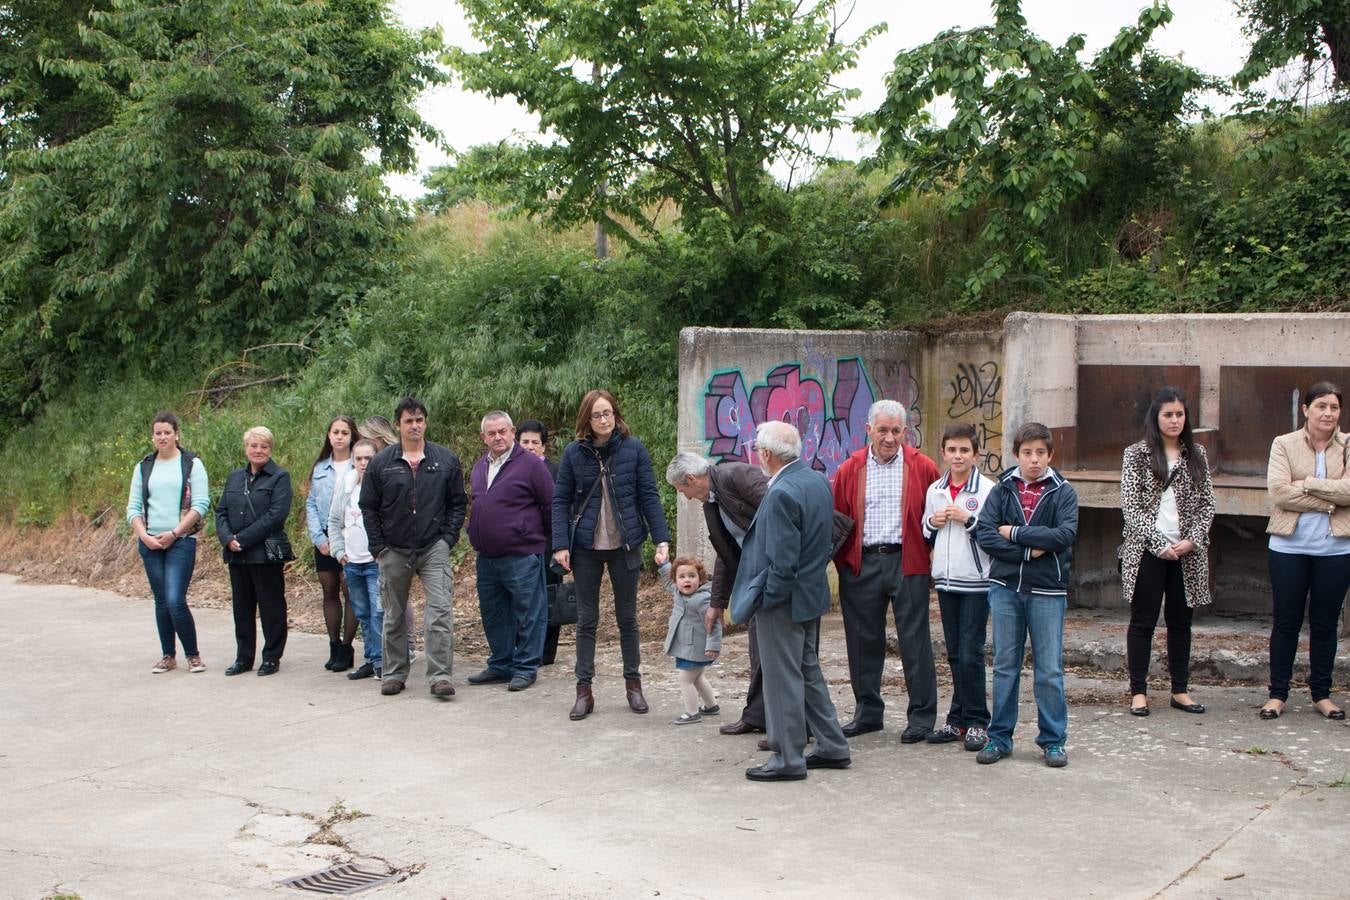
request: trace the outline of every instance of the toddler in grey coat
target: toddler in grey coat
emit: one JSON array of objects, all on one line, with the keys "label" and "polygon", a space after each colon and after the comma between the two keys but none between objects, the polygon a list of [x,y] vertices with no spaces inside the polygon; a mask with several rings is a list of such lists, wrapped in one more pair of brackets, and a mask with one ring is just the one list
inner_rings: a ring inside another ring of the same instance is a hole
[{"label": "toddler in grey coat", "polygon": [[711,633],[706,630],[705,616],[710,607],[711,591],[705,568],[700,560],[690,557],[681,557],[662,565],[660,569],[662,584],[672,595],[672,609],[664,650],[675,658],[678,678],[686,710],[672,724],[682,725],[699,721],[703,715],[717,715],[720,711],[716,695],[706,677],[705,669],[717,658],[721,647],[722,626],[719,616]]}]

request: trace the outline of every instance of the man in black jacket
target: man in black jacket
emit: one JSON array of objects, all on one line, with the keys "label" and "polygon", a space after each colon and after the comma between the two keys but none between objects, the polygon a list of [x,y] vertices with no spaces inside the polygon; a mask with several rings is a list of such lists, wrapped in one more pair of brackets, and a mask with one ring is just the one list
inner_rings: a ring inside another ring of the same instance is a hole
[{"label": "man in black jacket", "polygon": [[425,440],[427,410],[416,398],[404,397],[394,413],[401,440],[375,455],[363,480],[359,502],[371,552],[379,563],[384,611],[384,657],[382,695],[400,694],[410,674],[407,648],[408,594],[413,574],[417,574],[426,595],[424,639],[431,695],[444,699],[452,698],[453,629],[451,549],[456,543],[465,518],[467,502],[460,463],[452,450]]}]

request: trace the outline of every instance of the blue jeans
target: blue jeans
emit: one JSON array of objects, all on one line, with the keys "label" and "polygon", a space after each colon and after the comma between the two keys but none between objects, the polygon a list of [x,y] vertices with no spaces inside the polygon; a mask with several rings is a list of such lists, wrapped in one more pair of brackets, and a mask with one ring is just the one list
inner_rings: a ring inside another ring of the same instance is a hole
[{"label": "blue jeans", "polygon": [[992,627],[994,660],[992,717],[989,729],[989,740],[1002,751],[1012,752],[1012,736],[1018,717],[1019,688],[1027,635],[1030,634],[1033,657],[1034,690],[1039,728],[1036,744],[1042,747],[1066,742],[1068,713],[1063,683],[1063,641],[1066,598],[1013,591],[991,583],[988,596]]},{"label": "blue jeans", "polygon": [[383,612],[379,590],[379,564],[373,560],[365,563],[346,563],[343,567],[353,611],[360,624],[365,661],[376,668],[382,668],[382,646]]},{"label": "blue jeans", "polygon": [[484,631],[490,650],[487,668],[503,676],[520,676],[534,680],[541,662],[548,619],[545,571],[542,554],[490,556],[477,556],[477,590]]},{"label": "blue jeans", "polygon": [[194,619],[187,605],[186,593],[195,567],[197,541],[194,537],[176,540],[167,550],[152,550],[138,540],[137,544],[154,598],[154,608],[162,655],[175,656],[175,635],[181,641],[185,654],[190,657],[199,655]]}]

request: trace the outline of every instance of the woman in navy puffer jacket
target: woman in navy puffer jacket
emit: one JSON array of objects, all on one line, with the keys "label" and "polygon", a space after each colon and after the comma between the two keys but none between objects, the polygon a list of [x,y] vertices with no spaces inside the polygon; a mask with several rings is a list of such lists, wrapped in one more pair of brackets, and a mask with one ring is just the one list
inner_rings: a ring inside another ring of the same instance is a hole
[{"label": "woman in navy puffer jacket", "polygon": [[657,490],[649,454],[640,440],[632,436],[613,396],[605,390],[592,390],[583,399],[577,416],[576,440],[566,447],[560,463],[553,506],[553,536],[554,560],[574,574],[578,617],[576,652],[577,697],[569,715],[572,720],[584,719],[594,708],[592,688],[600,580],[606,566],[615,598],[615,613],[620,635],[628,706],[636,713],[647,713],[648,706],[642,693],[636,595],[642,546],[649,533],[656,544],[655,561],[660,566],[668,556],[669,533]]}]

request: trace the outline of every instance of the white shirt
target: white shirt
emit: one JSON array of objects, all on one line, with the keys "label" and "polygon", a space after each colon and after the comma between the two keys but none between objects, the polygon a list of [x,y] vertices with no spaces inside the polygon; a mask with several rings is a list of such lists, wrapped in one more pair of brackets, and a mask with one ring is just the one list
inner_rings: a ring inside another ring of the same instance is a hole
[{"label": "white shirt", "polygon": [[[1180,539],[1179,514],[1175,490],[1170,484],[1162,493],[1155,523],[1156,530],[1171,543],[1177,543]],[[1182,460],[1178,459],[1171,462],[1169,469],[1169,477]]]},{"label": "white shirt", "polygon": [[364,527],[362,514],[359,504],[360,492],[358,488],[351,492],[348,504],[343,513],[343,537],[345,552],[349,563],[369,563],[374,559],[369,550],[368,537]]},{"label": "white shirt", "polygon": [[898,451],[889,463],[881,463],[871,450],[868,454],[865,475],[866,480],[863,536],[862,543],[864,547],[885,544],[898,544],[902,542],[903,498],[903,449]]},{"label": "white shirt", "polygon": [[495,478],[502,466],[511,454],[511,449],[507,449],[500,456],[495,458],[489,455],[486,477],[487,488],[490,489]]}]

